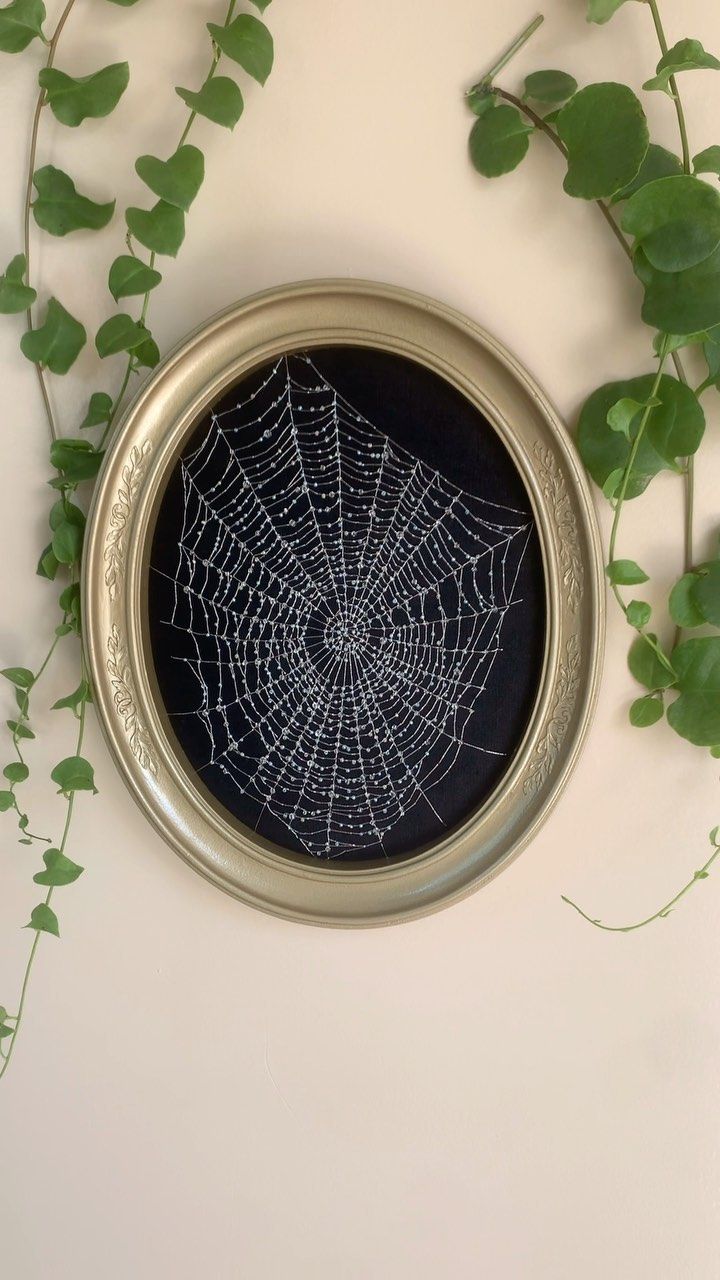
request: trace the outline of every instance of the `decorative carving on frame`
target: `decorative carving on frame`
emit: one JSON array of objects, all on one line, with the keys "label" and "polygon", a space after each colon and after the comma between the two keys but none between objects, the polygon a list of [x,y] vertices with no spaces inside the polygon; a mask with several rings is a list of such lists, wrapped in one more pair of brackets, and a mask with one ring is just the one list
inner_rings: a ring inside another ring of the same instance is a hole
[{"label": "decorative carving on frame", "polygon": [[549,717],[531,759],[523,789],[526,794],[536,794],[548,778],[556,762],[570,723],[577,698],[580,682],[580,646],[578,634],[572,634],[567,641],[564,660],[558,666],[554,700]]},{"label": "decorative carving on frame", "polygon": [[126,652],[117,625],[113,624],[107,644],[108,655],[107,668],[112,684],[115,708],[124,725],[132,754],[142,768],[148,770],[154,777],[157,773],[157,761],[149,735],[138,716],[132,682],[132,675]]},{"label": "decorative carving on frame", "polygon": [[129,459],[122,471],[122,483],[117,492],[116,501],[111,510],[104,554],[105,568],[105,581],[111,600],[116,599],[122,577],[124,573],[125,553],[125,535],[128,518],[152,448],[151,443],[146,440],[140,447],[133,446]]},{"label": "decorative carving on frame", "polygon": [[553,451],[543,442],[537,441],[534,448],[543,493],[551,507],[554,516],[563,585],[565,589],[568,605],[573,613],[577,613],[583,589],[584,573],[577,524],[565,481]]}]

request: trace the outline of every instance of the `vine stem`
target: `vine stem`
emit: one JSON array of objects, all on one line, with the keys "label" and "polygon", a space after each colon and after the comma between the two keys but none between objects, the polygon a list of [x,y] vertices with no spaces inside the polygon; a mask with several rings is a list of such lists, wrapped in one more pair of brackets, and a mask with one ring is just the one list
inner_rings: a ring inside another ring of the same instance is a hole
[{"label": "vine stem", "polygon": [[[694,457],[690,456],[686,461],[685,482],[685,545],[684,549],[685,571],[689,572],[694,564],[694,504],[695,474]],[[672,76],[668,81],[676,114],[681,142],[683,159],[683,168],[687,174],[691,174],[692,168],[687,127],[682,101],[678,88],[676,77]],[[654,26],[662,56],[668,54],[668,46],[657,0],[648,0]]]},{"label": "vine stem", "polygon": [[[129,355],[122,384],[113,404],[108,420],[98,445],[98,449],[103,449],[114,425],[125,398],[132,374],[137,369],[132,351]],[[197,111],[191,110],[187,121],[179,139],[176,150],[185,144],[197,117]],[[221,50],[215,44],[211,64],[204,83],[206,83],[214,77],[222,55]],[[139,323],[145,324],[150,303],[151,291],[147,290],[142,301]],[[223,25],[227,27],[232,20],[237,4],[237,0],[230,0]],[[153,269],[156,261],[156,255],[153,251],[150,256],[148,266]],[[128,235],[128,246],[133,254],[132,237]]]},{"label": "vine stem", "polygon": [[643,920],[627,926],[613,926],[605,924],[598,919],[593,918],[585,912],[573,901],[564,895],[561,895],[563,901],[570,906],[589,923],[604,931],[626,933],[637,930],[661,918],[666,918],[672,909],[689,891],[698,881],[707,877],[710,869],[720,854],[720,844],[716,844],[711,856],[701,869],[695,873],[692,879],[662,908]]},{"label": "vine stem", "polygon": [[[42,931],[36,929],[24,974],[17,1014],[13,1020],[15,1024],[7,1052],[3,1054],[3,1060],[0,1066],[0,1080],[2,1078],[9,1065],[21,1025],[30,978]],[[76,792],[72,791],[68,794],[65,820],[61,842],[59,847],[61,855],[65,853],[72,817]],[[75,755],[81,755],[85,727],[86,705],[84,700],[80,706],[79,723]],[[53,895],[53,889],[51,885],[45,898],[45,905],[49,905]],[[87,679],[84,656],[81,660],[82,677]]]},{"label": "vine stem", "polygon": [[[45,90],[41,88],[37,100],[33,120],[30,141],[27,183],[24,210],[24,248],[26,263],[26,279],[30,283],[31,227],[31,212],[34,177],[41,116],[46,100]],[[68,0],[48,45],[48,54],[44,69],[49,69],[53,67],[59,41],[66,23],[77,0]],[[43,369],[41,364],[35,363],[35,367],[51,435],[53,442],[57,439],[58,433]],[[31,306],[27,311],[27,330],[32,333],[34,326]]]}]

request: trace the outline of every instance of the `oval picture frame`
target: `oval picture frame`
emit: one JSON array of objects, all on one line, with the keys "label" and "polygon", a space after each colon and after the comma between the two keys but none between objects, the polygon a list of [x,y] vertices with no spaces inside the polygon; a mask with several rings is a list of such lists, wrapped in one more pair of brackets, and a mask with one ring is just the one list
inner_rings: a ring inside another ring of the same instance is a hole
[{"label": "oval picture frame", "polygon": [[[465,317],[438,302],[398,288],[366,282],[333,280],[298,284],[262,293],[228,310],[197,331],[157,369],[126,414],[110,448],[95,491],[84,556],[83,602],[87,656],[101,725],[121,774],[137,802],[166,842],[208,880],[252,906],[288,919],[327,926],[386,925],[423,915],[458,900],[502,870],[532,838],[563,789],[583,742],[596,700],[604,640],[604,580],[594,508],[574,445],[551,405],[530,376],[497,341]],[[436,373],[475,405],[500,436],[525,484],[537,528],[545,577],[546,619],[544,654],[538,690],[527,728],[498,787],[466,821],[419,854],[379,865],[330,866],[314,858],[289,856],[226,815],[194,777],[168,731],[149,650],[147,611],[147,575],[154,516],[166,476],[197,422],[231,385],[284,353],[330,346],[368,347],[402,356]]]}]

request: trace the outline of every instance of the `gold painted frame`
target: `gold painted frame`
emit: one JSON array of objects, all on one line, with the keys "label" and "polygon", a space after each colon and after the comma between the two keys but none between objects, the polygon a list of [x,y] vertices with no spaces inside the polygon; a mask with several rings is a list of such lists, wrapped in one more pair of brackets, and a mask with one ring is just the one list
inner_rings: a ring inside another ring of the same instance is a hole
[{"label": "gold painted frame", "polygon": [[[87,535],[83,586],[86,645],[100,721],[125,782],[156,828],[180,855],[210,881],[257,908],[298,921],[335,926],[381,925],[422,915],[457,900],[498,873],[528,843],[560,794],[582,745],[596,699],[604,637],[604,583],[594,511],[582,469],[568,435],[546,398],[521,366],[494,339],[452,309],[407,291],[377,284],[340,280],[298,284],[257,295],[215,318],[159,366],[126,415],[110,449],[97,487]],[[202,788],[173,743],[155,683],[147,635],[146,574],[155,510],[170,466],[203,412],[236,380],[285,351],[339,344],[374,347],[414,359],[445,378],[483,412],[502,438],[524,480],[537,524],[545,569],[547,614],[545,654],[538,695],[526,733],[497,789],[463,825],[420,854],[384,865],[339,868],[282,852],[226,815]]]}]

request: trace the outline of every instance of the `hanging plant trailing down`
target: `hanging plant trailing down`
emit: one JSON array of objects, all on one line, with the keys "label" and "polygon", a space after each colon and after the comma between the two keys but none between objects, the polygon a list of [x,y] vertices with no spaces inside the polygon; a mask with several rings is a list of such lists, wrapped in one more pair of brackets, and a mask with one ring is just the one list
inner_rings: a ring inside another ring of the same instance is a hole
[{"label": "hanging plant trailing down", "polygon": [[[542,134],[552,142],[567,164],[563,187],[570,196],[595,202],[644,289],[642,320],[656,331],[653,341],[655,368],[634,378],[614,381],[592,392],[582,408],[577,427],[577,443],[584,465],[614,511],[605,568],[611,592],[634,634],[628,657],[630,672],[644,691],[629,707],[630,723],[646,729],[664,719],[682,738],[720,758],[720,558],[697,562],[693,549],[694,456],[702,441],[706,421],[700,398],[720,386],[720,190],[699,174],[720,175],[720,144],[692,156],[677,76],[688,71],[720,71],[720,61],[693,38],[668,46],[656,0],[645,0],[660,46],[660,61],[642,89],[667,94],[676,112],[681,154],[677,155],[651,141],[642,104],[631,88],[613,81],[580,87],[566,71],[538,70],[527,77],[520,96],[501,88],[495,79],[543,22],[542,15],[532,22],[495,65],[465,96],[476,118],[470,134],[470,156],[476,170],[488,179],[514,171],[526,155],[532,134]],[[619,556],[618,538],[625,502],[639,497],[661,470],[676,473],[686,488],[685,570],[668,595],[667,619],[653,619],[651,605],[626,590],[649,582],[637,561]],[[594,926],[626,933],[666,916],[697,881],[706,878],[720,851],[720,827],[710,832],[711,857],[671,901],[647,919],[628,926],[607,926],[563,898]],[[605,24],[627,0],[588,0],[588,21]],[[704,374],[694,388],[689,385],[680,352],[694,348],[704,358]],[[666,621],[676,626],[672,646],[658,639]],[[686,637],[684,633],[703,627],[702,635]]]},{"label": "hanging plant trailing down", "polygon": [[[58,917],[50,903],[56,889],[74,883],[84,870],[67,855],[75,797],[81,792],[96,794],[93,768],[82,754],[87,705],[93,700],[81,644],[77,645],[78,687],[53,705],[55,710],[70,710],[78,725],[72,754],[58,762],[49,776],[65,805],[65,819],[58,844],[33,832],[19,789],[31,776],[25,753],[35,734],[31,726],[31,701],[63,638],[82,639],[79,586],[85,524],[84,508],[73,501],[79,490],[86,496],[98,472],[109,437],[134,376],[158,364],[160,352],[147,323],[151,295],[163,279],[155,264],[159,256],[176,257],[184,239],[186,216],[204,180],[204,154],[186,140],[199,116],[232,131],[244,110],[243,93],[233,77],[216,74],[223,56],[263,86],[272,70],[274,51],[270,30],[252,13],[236,13],[239,0],[229,0],[222,22],[206,24],[211,38],[211,55],[205,80],[199,89],[175,89],[189,111],[175,151],[167,160],[144,154],[137,160],[136,171],[156,201],[151,208],[127,208],[127,252],[114,259],[107,284],[115,303],[138,298],[137,316],[118,310],[101,325],[94,339],[99,361],[121,354],[126,363],[117,394],[94,390],[79,428],[93,436],[65,435],[54,417],[48,375],[66,375],[87,343],[86,328],[57,297],[48,297],[38,325],[32,313],[39,291],[31,279],[31,222],[50,235],[62,237],[81,230],[100,231],[113,220],[116,201],[78,191],[73,177],[51,164],[35,167],[41,121],[48,110],[67,128],[111,114],[129,85],[129,65],[124,61],[77,76],[56,66],[61,36],[76,0],[66,1],[52,36],[45,35],[46,11],[43,0],[13,0],[0,10],[0,53],[19,54],[44,45],[47,60],[38,75],[39,91],[30,134],[23,245],[0,276],[0,314],[26,314],[26,329],[20,340],[21,351],[35,366],[51,436],[49,483],[55,494],[49,513],[50,538],[39,559],[37,573],[51,583],[61,582],[59,618],[46,656],[35,670],[15,665],[0,672],[13,688],[17,708],[6,722],[14,758],[4,767],[0,793],[0,811],[15,815],[22,846],[42,846],[42,863],[32,879],[47,892],[29,912],[32,940],[15,1014],[0,1005],[0,1079],[9,1065],[24,1012],[28,983],[41,934],[60,935]],[[262,14],[271,0],[248,0]],[[139,0],[106,0],[130,8]]]}]

